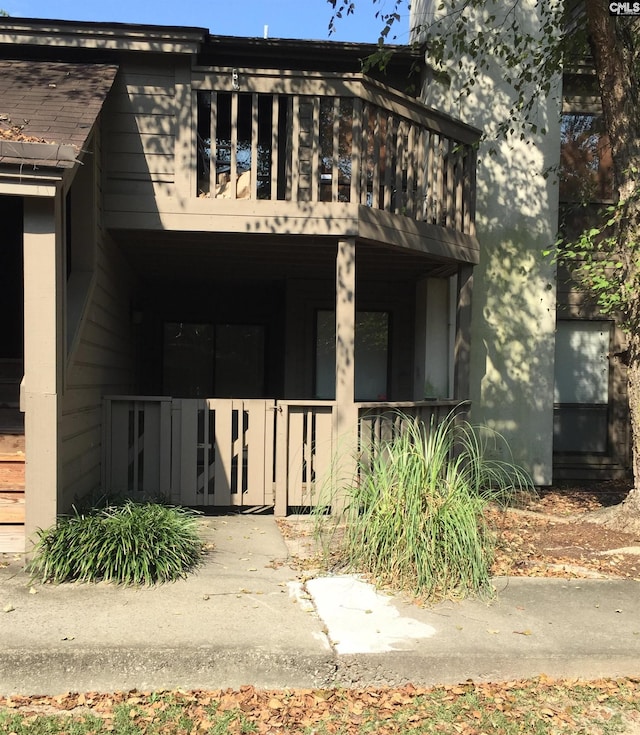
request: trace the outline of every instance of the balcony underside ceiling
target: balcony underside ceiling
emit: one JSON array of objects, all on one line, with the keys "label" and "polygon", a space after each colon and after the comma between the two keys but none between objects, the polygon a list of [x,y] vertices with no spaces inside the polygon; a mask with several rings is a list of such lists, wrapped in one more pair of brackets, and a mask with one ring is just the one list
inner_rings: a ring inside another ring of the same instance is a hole
[{"label": "balcony underside ceiling", "polygon": [[[183,233],[120,231],[114,236],[128,261],[143,279],[149,281],[165,281],[199,282],[218,280],[270,280],[303,278],[308,279],[335,279],[336,238],[319,237],[231,236],[209,233]],[[415,281],[429,277],[445,277],[455,274],[459,264],[454,260],[435,257],[403,248],[395,248],[369,241],[357,240],[356,269],[359,278],[377,281]]]}]

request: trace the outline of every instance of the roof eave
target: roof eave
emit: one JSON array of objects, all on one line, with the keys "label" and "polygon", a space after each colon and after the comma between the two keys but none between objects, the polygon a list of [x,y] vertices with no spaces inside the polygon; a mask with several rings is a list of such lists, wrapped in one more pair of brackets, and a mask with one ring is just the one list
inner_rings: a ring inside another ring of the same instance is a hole
[{"label": "roof eave", "polygon": [[40,19],[7,17],[0,19],[0,44],[21,45],[44,45],[62,48],[77,48],[101,50],[117,50],[161,53],[196,54],[208,35],[208,30],[200,28],[112,23],[81,22]]}]

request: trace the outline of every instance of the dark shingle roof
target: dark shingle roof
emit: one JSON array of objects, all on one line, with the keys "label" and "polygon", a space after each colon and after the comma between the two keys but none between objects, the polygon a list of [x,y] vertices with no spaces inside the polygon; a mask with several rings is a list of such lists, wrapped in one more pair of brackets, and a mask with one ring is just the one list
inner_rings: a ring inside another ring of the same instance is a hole
[{"label": "dark shingle roof", "polygon": [[44,165],[69,167],[83,147],[115,78],[118,66],[97,64],[80,64],[42,61],[0,60],[0,162],[7,163],[28,161]]}]

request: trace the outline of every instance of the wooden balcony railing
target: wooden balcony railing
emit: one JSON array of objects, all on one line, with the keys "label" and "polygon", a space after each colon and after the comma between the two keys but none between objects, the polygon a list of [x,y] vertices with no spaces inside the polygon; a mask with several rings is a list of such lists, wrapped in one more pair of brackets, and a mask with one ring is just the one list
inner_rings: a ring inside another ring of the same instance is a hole
[{"label": "wooden balcony railing", "polygon": [[355,203],[474,235],[475,197],[476,131],[435,112],[407,96],[358,75],[350,79],[289,79],[286,84],[265,76],[247,78],[246,91],[211,91],[228,87],[228,79],[208,73],[197,84],[197,191],[198,197],[303,202]]}]

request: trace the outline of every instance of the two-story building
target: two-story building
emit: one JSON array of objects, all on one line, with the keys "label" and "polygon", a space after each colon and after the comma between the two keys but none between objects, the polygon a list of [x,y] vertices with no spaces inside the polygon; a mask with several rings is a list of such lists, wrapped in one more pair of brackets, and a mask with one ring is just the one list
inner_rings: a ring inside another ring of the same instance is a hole
[{"label": "two-story building", "polygon": [[5,324],[0,345],[0,536],[3,549],[22,549],[37,528],[49,526],[75,502],[104,493],[163,498],[191,506],[273,506],[278,513],[313,504],[327,478],[336,483],[336,458],[350,456],[370,435],[389,430],[398,409],[429,420],[469,397],[471,274],[480,254],[474,228],[477,130],[424,105],[410,90],[410,69],[421,62],[409,49],[399,49],[386,73],[362,73],[360,60],[373,49],[355,44],[216,37],[204,29],[0,18],[0,301]]}]

